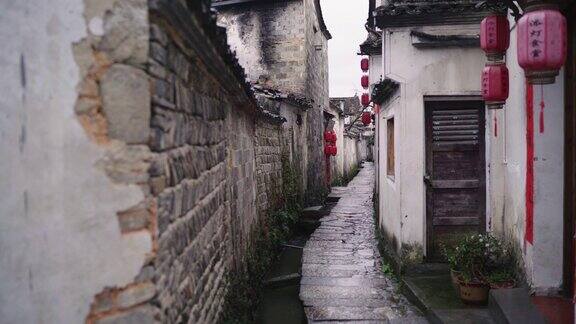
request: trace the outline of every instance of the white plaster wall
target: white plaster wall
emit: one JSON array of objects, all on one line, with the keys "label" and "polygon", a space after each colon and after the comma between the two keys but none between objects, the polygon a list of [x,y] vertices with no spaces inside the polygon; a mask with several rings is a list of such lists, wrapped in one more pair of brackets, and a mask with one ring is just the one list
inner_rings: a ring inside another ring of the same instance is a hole
[{"label": "white plaster wall", "polygon": [[0,142],[0,248],[0,318],[2,323],[80,323],[84,321],[94,295],[106,286],[123,285],[131,281],[141,268],[146,254],[151,250],[150,234],[145,232],[121,236],[115,212],[132,206],[142,200],[143,195],[139,187],[119,185],[110,182],[105,173],[96,166],[105,153],[103,149],[90,142],[76,118],[74,110],[79,72],[72,55],[72,44],[86,36],[83,0],[46,1],[0,1],[0,39],[3,47],[0,53]]},{"label": "white plaster wall", "polygon": [[[378,159],[379,163],[379,172],[378,179],[380,195],[379,204],[380,225],[389,240],[393,242],[396,252],[400,253],[402,233],[401,232],[401,226],[402,218],[398,216],[401,215],[400,185],[398,181],[401,178],[399,164],[400,158],[398,155],[400,152],[398,144],[398,139],[400,134],[400,130],[396,125],[397,121],[401,119],[401,97],[397,97],[381,108],[381,112],[378,116],[378,120],[379,126],[378,130],[379,134],[379,155]],[[395,127],[394,136],[396,141],[395,152],[396,165],[394,177],[388,176],[387,171],[387,150],[388,144],[387,131],[387,120],[394,117],[395,123]]]},{"label": "white plaster wall", "polygon": [[344,136],[344,142],[343,140],[344,146],[344,174],[348,174],[352,169],[353,167],[358,166],[359,162],[358,159],[357,142],[356,138],[351,137],[347,136]]},{"label": "white plaster wall", "polygon": [[[511,43],[507,56],[507,65],[510,72],[510,95],[503,111],[491,112],[487,137],[490,149],[489,210],[493,230],[513,243],[518,251],[518,255],[524,262],[527,279],[537,293],[547,294],[557,291],[561,284],[562,277],[563,229],[563,135],[564,129],[563,72],[557,79],[555,84],[543,86],[534,85],[534,141],[535,145],[534,168],[534,246],[524,242],[526,218],[526,202],[525,198],[527,145],[526,140],[526,85],[523,71],[518,64],[516,54],[517,42],[513,19],[509,19],[513,28],[511,32]],[[545,112],[545,133],[539,134],[539,107],[542,90],[544,92]],[[498,116],[498,137],[494,137],[494,113]]]},{"label": "white plaster wall", "polygon": [[[399,210],[389,211],[396,220],[390,223],[393,228],[397,222],[402,225],[401,231],[396,238],[403,243],[417,243],[425,249],[425,187],[423,181],[425,165],[424,99],[425,95],[480,95],[480,77],[484,62],[484,55],[480,48],[457,48],[417,49],[411,45],[410,29],[406,28],[384,30],[383,39],[384,61],[386,76],[400,82],[399,100],[391,105],[395,118],[396,158],[396,177],[393,185],[386,180],[384,163],[379,164],[380,171],[381,213],[386,212],[390,205],[399,206]],[[423,28],[425,32],[436,33],[457,31],[471,34],[479,32],[479,25],[442,26]],[[385,134],[383,125],[380,129],[380,148],[379,159],[385,159],[386,146],[384,138]],[[394,188],[400,195],[388,194],[383,190],[386,186]],[[387,226],[385,221],[383,227]]]},{"label": "white plaster wall", "polygon": [[[282,126],[286,142],[285,145],[289,151],[287,153],[291,162],[298,167],[300,172],[304,172],[308,167],[308,161],[307,138],[305,135],[307,132],[307,112],[297,107],[281,102],[279,111],[281,116],[287,120]],[[301,190],[304,191],[307,186],[307,177],[303,176],[301,179]],[[301,115],[301,124],[297,126],[297,116]]]},{"label": "white plaster wall", "polygon": [[378,83],[382,78],[383,74],[382,55],[370,55],[369,60],[370,58],[370,62],[369,77],[371,87],[374,83]]},{"label": "white plaster wall", "polygon": [[339,116],[335,121],[334,131],[335,131],[337,136],[337,140],[336,145],[338,153],[333,159],[334,166],[333,167],[333,178],[341,176],[344,174],[344,163],[346,152],[344,146],[344,135],[345,125],[343,116]]}]

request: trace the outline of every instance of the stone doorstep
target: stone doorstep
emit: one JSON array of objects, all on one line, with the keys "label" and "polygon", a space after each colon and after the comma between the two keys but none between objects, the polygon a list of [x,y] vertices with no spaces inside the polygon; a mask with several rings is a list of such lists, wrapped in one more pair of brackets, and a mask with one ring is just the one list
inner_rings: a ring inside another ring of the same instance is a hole
[{"label": "stone doorstep", "polygon": [[431,275],[428,276],[420,271],[418,276],[407,276],[402,279],[403,283],[403,291],[407,298],[417,306],[431,323],[448,324],[455,324],[468,323],[472,324],[497,323],[492,317],[489,310],[484,307],[472,307],[462,303],[452,285],[450,275],[446,273],[444,274],[439,274],[435,271],[431,271]]},{"label": "stone doorstep", "polygon": [[535,324],[546,323],[544,317],[530,301],[528,289],[522,288],[491,290],[488,307],[473,307],[462,303],[452,285],[450,275],[441,266],[431,264],[413,269],[408,269],[407,274],[403,279],[403,289],[408,299],[421,309],[431,323],[492,323],[505,324],[526,323]]},{"label": "stone doorstep", "polygon": [[492,316],[496,321],[496,323],[523,323],[538,324],[547,322],[543,315],[531,301],[529,291],[525,288],[515,288],[511,289],[490,290],[489,306],[488,308]]}]

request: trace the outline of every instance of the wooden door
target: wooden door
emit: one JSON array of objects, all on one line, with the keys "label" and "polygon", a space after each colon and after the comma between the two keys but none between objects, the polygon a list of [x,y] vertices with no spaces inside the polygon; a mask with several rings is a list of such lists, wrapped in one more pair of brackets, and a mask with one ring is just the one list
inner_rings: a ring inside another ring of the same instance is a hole
[{"label": "wooden door", "polygon": [[426,174],[424,180],[426,184],[427,244],[427,260],[432,261],[441,260],[441,244],[451,244],[465,233],[485,233],[485,135],[484,102],[477,100],[454,100],[436,101],[426,101]]}]

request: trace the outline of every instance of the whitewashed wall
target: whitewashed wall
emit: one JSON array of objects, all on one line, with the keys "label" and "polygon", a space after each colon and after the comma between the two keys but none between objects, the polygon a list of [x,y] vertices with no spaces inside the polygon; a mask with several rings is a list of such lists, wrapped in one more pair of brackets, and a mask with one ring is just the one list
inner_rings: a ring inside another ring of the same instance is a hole
[{"label": "whitewashed wall", "polygon": [[[382,227],[396,245],[399,253],[403,243],[425,250],[425,219],[425,187],[423,181],[425,166],[424,97],[430,95],[454,96],[459,95],[480,95],[480,77],[484,62],[484,55],[480,48],[457,48],[417,49],[411,45],[410,28],[396,28],[383,30],[384,75],[400,83],[398,98],[382,109],[379,119],[378,181],[380,194],[379,210]],[[395,179],[386,176],[386,142],[385,118],[395,117],[396,163]],[[480,30],[478,25],[466,25],[462,26],[442,26],[421,28],[422,31],[432,33],[457,31],[461,33],[477,34]]]},{"label": "whitewashed wall", "polygon": [[[109,13],[115,1],[99,2],[78,0],[50,1],[31,0],[19,2],[0,1],[0,36],[3,46],[0,56],[0,108],[0,216],[0,278],[0,321],[4,323],[83,323],[95,295],[106,287],[127,285],[138,274],[152,248],[151,235],[145,231],[122,236],[116,213],[140,202],[144,196],[140,186],[115,183],[107,176],[102,164],[110,150],[121,150],[121,144],[112,142],[104,148],[91,141],[78,120],[75,109],[82,65],[74,59],[73,46],[91,33],[102,34],[105,11]],[[92,22],[88,29],[87,18]],[[132,17],[137,22],[139,17]]]},{"label": "whitewashed wall", "polygon": [[[514,21],[510,19],[512,28],[511,37],[511,45],[507,54],[507,65],[510,72],[510,95],[504,110],[488,113],[487,133],[489,156],[489,194],[488,223],[493,231],[505,237],[515,245],[518,257],[523,259],[527,279],[537,293],[544,294],[553,293],[560,288],[562,279],[563,227],[563,169],[564,117],[563,72],[556,80],[556,84],[543,86],[534,85],[534,186],[535,190],[534,203],[534,246],[524,242],[526,223],[526,201],[525,197],[527,148],[526,135],[527,120],[526,113],[526,85],[523,71],[518,64],[516,54],[517,39]],[[545,111],[545,133],[539,133],[539,124],[540,98],[544,93]],[[494,133],[494,116],[498,119],[498,138]]]}]

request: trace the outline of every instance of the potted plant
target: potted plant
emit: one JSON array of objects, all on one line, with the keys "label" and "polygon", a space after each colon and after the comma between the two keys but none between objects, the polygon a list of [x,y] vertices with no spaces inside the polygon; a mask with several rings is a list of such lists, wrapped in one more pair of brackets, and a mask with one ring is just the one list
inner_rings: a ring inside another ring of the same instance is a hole
[{"label": "potted plant", "polygon": [[459,278],[461,275],[461,266],[460,268],[461,263],[459,251],[458,247],[447,246],[443,244],[442,249],[444,256],[449,265],[452,284],[454,288],[458,293],[459,289]]},{"label": "potted plant", "polygon": [[486,248],[486,237],[483,235],[477,234],[465,237],[459,241],[455,248],[458,252],[459,257],[458,260],[461,271],[459,278],[459,289],[460,297],[464,303],[471,304],[485,304],[488,300],[489,285],[486,282],[484,274],[484,264]]},{"label": "potted plant", "polygon": [[511,288],[515,287],[515,283],[513,269],[514,269],[513,258],[510,252],[512,250],[503,245],[502,242],[491,236],[487,236],[487,241],[485,255],[484,268],[486,279],[491,289]]},{"label": "potted plant", "polygon": [[489,234],[475,234],[466,236],[458,240],[454,246],[450,247],[443,246],[443,253],[450,266],[452,279],[453,283],[463,302],[469,304],[485,304],[488,300],[488,295],[489,289],[511,288],[515,286],[512,260],[513,259],[508,249],[504,246],[500,240]]},{"label": "potted plant", "polygon": [[507,269],[502,269],[490,273],[487,277],[487,280],[491,289],[495,289],[514,288],[516,284],[513,273]]}]

